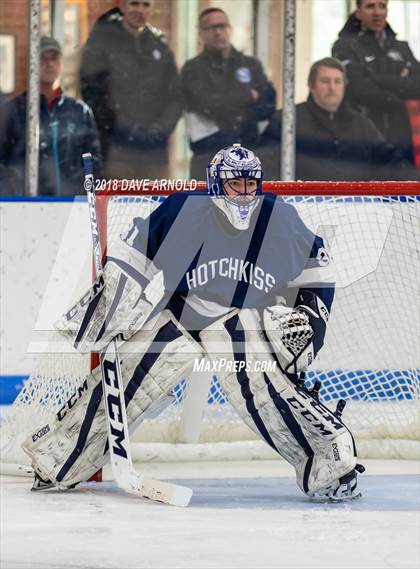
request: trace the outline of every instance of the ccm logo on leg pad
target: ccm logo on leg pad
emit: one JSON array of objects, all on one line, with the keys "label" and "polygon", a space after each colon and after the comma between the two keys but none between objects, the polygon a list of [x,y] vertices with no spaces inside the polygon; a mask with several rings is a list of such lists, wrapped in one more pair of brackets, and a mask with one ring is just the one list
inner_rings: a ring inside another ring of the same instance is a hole
[{"label": "ccm logo on leg pad", "polygon": [[83,383],[77,389],[75,393],[74,392],[64,405],[56,414],[58,421],[62,421],[66,415],[68,410],[72,409],[78,400],[82,397],[83,393],[88,391],[88,385],[86,378]]},{"label": "ccm logo on leg pad", "polygon": [[[105,393],[106,401],[110,423],[110,430],[113,449],[114,453],[124,458],[127,458],[127,452],[124,446],[126,439],[126,434],[124,428],[123,418],[120,397],[118,392],[116,393]],[[115,357],[113,360],[107,359],[102,362],[104,377],[106,384],[112,388],[118,389],[117,371],[116,368],[117,362],[116,364]]]}]

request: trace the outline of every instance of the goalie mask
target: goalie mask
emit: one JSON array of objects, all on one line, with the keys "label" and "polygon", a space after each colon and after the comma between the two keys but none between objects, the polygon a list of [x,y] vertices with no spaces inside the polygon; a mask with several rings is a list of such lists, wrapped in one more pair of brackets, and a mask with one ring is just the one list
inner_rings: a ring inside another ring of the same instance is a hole
[{"label": "goalie mask", "polygon": [[213,197],[213,202],[225,215],[229,221],[236,229],[244,230],[249,228],[252,215],[258,204],[258,197],[262,192],[262,169],[260,160],[254,153],[238,144],[222,149],[215,156],[207,168],[207,181],[209,194]]}]

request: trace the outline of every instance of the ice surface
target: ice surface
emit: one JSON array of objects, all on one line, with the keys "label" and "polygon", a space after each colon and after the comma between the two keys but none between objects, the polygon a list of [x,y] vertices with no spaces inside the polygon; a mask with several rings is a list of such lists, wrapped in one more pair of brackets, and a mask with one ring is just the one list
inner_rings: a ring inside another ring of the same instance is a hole
[{"label": "ice surface", "polygon": [[[30,480],[1,477],[1,569],[38,569],[63,568],[67,569],[198,568],[323,568],[418,568],[420,563],[420,489],[416,466],[404,471],[393,466],[369,469],[374,473],[360,478],[363,499],[344,504],[333,504],[311,501],[301,493],[291,475],[263,477],[181,479],[177,481],[193,488],[194,494],[189,508],[177,508],[147,501],[123,493],[111,482],[84,484],[69,492],[52,491],[29,493]],[[239,475],[247,476],[242,466]]]}]

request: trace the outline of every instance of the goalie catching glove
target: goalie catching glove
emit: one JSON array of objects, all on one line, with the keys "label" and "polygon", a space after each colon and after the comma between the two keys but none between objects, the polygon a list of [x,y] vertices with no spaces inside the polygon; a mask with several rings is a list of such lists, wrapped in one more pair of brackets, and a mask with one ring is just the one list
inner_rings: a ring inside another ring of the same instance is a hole
[{"label": "goalie catching glove", "polygon": [[307,370],[322,346],[329,314],[325,305],[317,295],[308,290],[300,291],[299,299],[306,302],[292,309],[281,305],[270,306],[264,309],[263,317],[265,331],[275,351],[280,367],[283,372],[290,374],[298,374]]}]

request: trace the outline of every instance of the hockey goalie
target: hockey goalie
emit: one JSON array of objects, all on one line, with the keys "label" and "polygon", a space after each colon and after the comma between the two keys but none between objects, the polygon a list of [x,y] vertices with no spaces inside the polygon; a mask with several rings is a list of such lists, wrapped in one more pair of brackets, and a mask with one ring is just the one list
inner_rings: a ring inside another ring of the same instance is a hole
[{"label": "hockey goalie", "polygon": [[[87,296],[88,301],[67,312],[56,326],[79,352],[102,351],[111,341],[118,340],[128,424],[131,429],[169,404],[172,387],[191,371],[196,358],[225,359],[235,364],[220,374],[219,380],[232,406],[251,429],[295,468],[298,486],[309,496],[324,496],[336,500],[357,498],[357,473],[364,470],[357,462],[353,437],[341,419],[342,403],[333,413],[318,398],[318,383],[311,391],[305,386],[304,376],[323,344],[334,295],[334,279],[331,260],[322,240],[306,227],[293,207],[277,196],[262,192],[263,173],[260,161],[252,151],[237,144],[218,151],[207,169],[208,192],[170,195],[147,219],[134,218],[129,229],[108,253],[105,269]],[[88,479],[108,461],[107,427],[100,367],[86,379],[82,387],[56,415],[54,422],[35,437],[28,437],[23,446],[36,472],[34,487],[40,489],[54,486],[66,490]],[[159,298],[150,292],[157,274],[162,275],[164,286]],[[275,363],[264,367],[256,364],[263,361]]]}]

